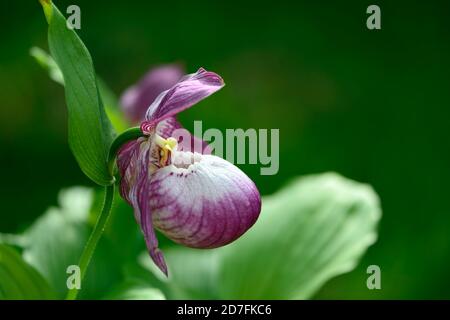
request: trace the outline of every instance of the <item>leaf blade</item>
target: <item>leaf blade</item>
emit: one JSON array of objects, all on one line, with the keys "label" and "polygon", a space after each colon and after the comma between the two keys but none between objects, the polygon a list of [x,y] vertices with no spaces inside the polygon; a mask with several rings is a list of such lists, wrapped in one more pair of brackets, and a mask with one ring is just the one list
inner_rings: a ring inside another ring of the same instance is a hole
[{"label": "leaf blade", "polygon": [[376,227],[381,214],[378,197],[370,187],[344,178],[336,174],[328,173],[323,175],[309,176],[299,179],[275,195],[265,199],[265,206],[260,220],[248,234],[235,243],[224,249],[219,276],[224,285],[220,287],[219,297],[224,298],[236,297],[240,299],[305,299],[310,297],[330,278],[352,270],[366,250],[376,239]]},{"label": "leaf blade", "polygon": [[68,110],[69,145],[82,171],[92,180],[100,185],[109,185],[113,182],[113,178],[108,170],[107,161],[109,148],[115,133],[105,112],[99,92],[92,59],[86,47],[76,33],[67,27],[65,18],[51,1],[41,1],[49,24],[48,37],[50,52],[60,69],[64,78],[66,99]]},{"label": "leaf blade", "polygon": [[[131,126],[127,119],[125,119],[118,100],[114,93],[107,85],[98,74],[97,76],[98,89],[104,105],[105,111],[114,129],[117,133],[121,133]],[[30,50],[30,54],[43,69],[46,70],[50,78],[54,81],[64,86],[64,81],[62,73],[58,66],[52,57],[39,47],[32,47]]]},{"label": "leaf blade", "polygon": [[0,300],[35,299],[54,299],[55,297],[50,287],[43,277],[33,268],[25,262],[17,252],[6,245],[0,244]]}]

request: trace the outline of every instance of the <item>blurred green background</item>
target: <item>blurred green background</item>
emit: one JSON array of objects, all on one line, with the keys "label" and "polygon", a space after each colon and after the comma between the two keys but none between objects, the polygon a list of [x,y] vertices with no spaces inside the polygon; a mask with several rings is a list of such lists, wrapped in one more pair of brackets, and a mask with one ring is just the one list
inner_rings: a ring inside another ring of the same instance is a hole
[{"label": "blurred green background", "polygon": [[[273,193],[293,176],[334,170],[354,180],[370,183],[380,195],[383,211],[378,241],[367,253],[356,270],[331,281],[318,293],[317,298],[400,298],[450,298],[450,204],[449,198],[450,164],[449,120],[450,90],[450,44],[449,3],[366,1],[313,4],[306,1],[287,2],[229,1],[56,1],[62,11],[72,3],[81,7],[81,37],[92,54],[96,70],[118,95],[153,66],[161,63],[182,62],[190,73],[202,66],[223,76],[227,87],[179,117],[186,127],[192,129],[194,120],[203,120],[203,128],[280,128],[280,172],[274,176],[259,176],[259,166],[242,167],[256,183],[263,195]],[[30,46],[39,46],[47,50],[47,26],[38,1],[2,1],[0,13],[1,28],[0,72],[1,104],[0,113],[1,169],[2,175],[0,232],[14,233],[23,230],[50,205],[56,204],[57,192],[63,187],[92,184],[80,171],[67,145],[66,112],[63,89],[51,80],[29,55]],[[382,8],[382,30],[370,31],[366,28],[366,6],[376,3]],[[382,273],[382,290],[368,290],[366,286],[366,267],[372,264],[380,265]]]}]

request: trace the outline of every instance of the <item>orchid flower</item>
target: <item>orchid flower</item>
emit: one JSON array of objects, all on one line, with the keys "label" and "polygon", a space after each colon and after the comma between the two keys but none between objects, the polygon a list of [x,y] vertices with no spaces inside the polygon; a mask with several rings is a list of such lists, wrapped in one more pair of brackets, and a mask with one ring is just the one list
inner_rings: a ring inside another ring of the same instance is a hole
[{"label": "orchid flower", "polygon": [[237,167],[223,159],[205,152],[197,152],[190,143],[196,138],[188,139],[180,147],[180,141],[173,136],[174,132],[182,127],[175,118],[176,114],[192,106],[222,88],[225,84],[220,76],[201,68],[196,73],[185,76],[171,88],[159,94],[150,106],[140,127],[145,136],[127,143],[118,152],[117,163],[121,177],[120,192],[122,196],[134,209],[135,217],[142,230],[150,256],[154,262],[165,275],[169,272],[155,234],[155,228],[177,243],[194,248],[214,248],[223,246],[237,239],[255,223],[259,215],[261,207],[261,200],[259,192],[252,180]]}]

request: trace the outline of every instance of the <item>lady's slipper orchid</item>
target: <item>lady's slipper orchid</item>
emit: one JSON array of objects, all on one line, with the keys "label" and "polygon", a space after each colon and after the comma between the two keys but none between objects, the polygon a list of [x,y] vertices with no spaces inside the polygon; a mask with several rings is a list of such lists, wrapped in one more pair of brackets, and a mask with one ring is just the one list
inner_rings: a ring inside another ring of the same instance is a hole
[{"label": "lady's slipper orchid", "polygon": [[136,218],[142,229],[150,255],[157,266],[167,275],[167,267],[162,253],[158,248],[158,241],[155,235],[154,227],[177,243],[196,248],[213,248],[225,245],[237,239],[253,225],[259,216],[261,205],[260,195],[254,183],[239,169],[230,163],[216,156],[197,152],[185,142],[180,148],[179,141],[171,135],[181,126],[174,117],[178,113],[188,108],[222,88],[224,84],[222,78],[215,73],[200,69],[195,73],[184,77],[170,89],[161,93],[149,107],[140,128],[146,136],[123,145],[118,154],[117,163],[122,178],[120,187],[121,195],[133,206]]}]

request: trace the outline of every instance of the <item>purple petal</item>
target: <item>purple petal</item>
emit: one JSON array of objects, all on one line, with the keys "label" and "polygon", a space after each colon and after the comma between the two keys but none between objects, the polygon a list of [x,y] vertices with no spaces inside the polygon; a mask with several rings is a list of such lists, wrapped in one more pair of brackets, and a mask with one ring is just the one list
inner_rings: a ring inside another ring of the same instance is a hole
[{"label": "purple petal", "polygon": [[148,164],[149,152],[147,151],[143,153],[143,154],[139,162],[142,164],[138,180],[132,189],[131,194],[132,205],[135,209],[136,215],[140,216],[140,224],[146,243],[147,248],[152,259],[161,271],[167,276],[168,274],[167,266],[165,262],[164,257],[161,251],[158,247],[158,241],[153,226],[153,221],[152,217],[153,213],[149,207],[149,201],[148,201],[150,185],[148,182]]},{"label": "purple petal", "polygon": [[202,68],[200,68],[196,73],[185,76],[175,85],[172,88],[161,93],[150,106],[147,111],[145,118],[149,124],[154,124],[166,118],[171,117],[184,110],[190,107],[212,94],[224,86],[224,82],[220,76],[212,72],[209,72]]},{"label": "purple petal", "polygon": [[190,247],[201,248],[213,248],[225,245],[235,240],[239,237],[255,223],[259,215],[261,207],[260,195],[254,183],[239,169],[230,163],[216,156],[195,154],[188,152],[178,152],[173,155],[172,164],[158,170],[152,175],[149,192],[149,207],[153,214],[153,224],[168,237],[176,242]]},{"label": "purple petal", "polygon": [[184,75],[184,68],[177,64],[165,64],[151,69],[141,78],[137,84],[126,89],[120,99],[122,107],[128,119],[134,123],[136,123],[143,120],[147,109],[160,93],[174,86]]},{"label": "purple petal", "polygon": [[[164,274],[168,275],[167,267],[162,253],[158,247],[158,243],[153,226],[152,211],[149,206],[149,201],[150,187],[149,178],[155,169],[151,164],[154,150],[154,145],[151,139],[143,138],[139,138],[132,146],[126,145],[119,155],[118,165],[121,172],[125,173],[121,182],[121,194],[133,207],[136,220],[140,225],[146,242],[147,248],[151,257],[155,263]],[[125,162],[129,159],[129,163]]]},{"label": "purple petal", "polygon": [[179,123],[175,117],[170,117],[161,121],[157,124],[156,131],[160,136],[166,139],[172,136],[173,132],[178,129],[183,128],[181,124]]},{"label": "purple petal", "polygon": [[135,169],[135,165],[137,162],[137,160],[140,144],[137,139],[136,141],[131,141],[123,145],[120,149],[117,154],[117,164],[119,171],[121,179],[120,190],[121,196],[131,204],[131,202],[128,197],[132,183],[134,182],[137,171]]}]

